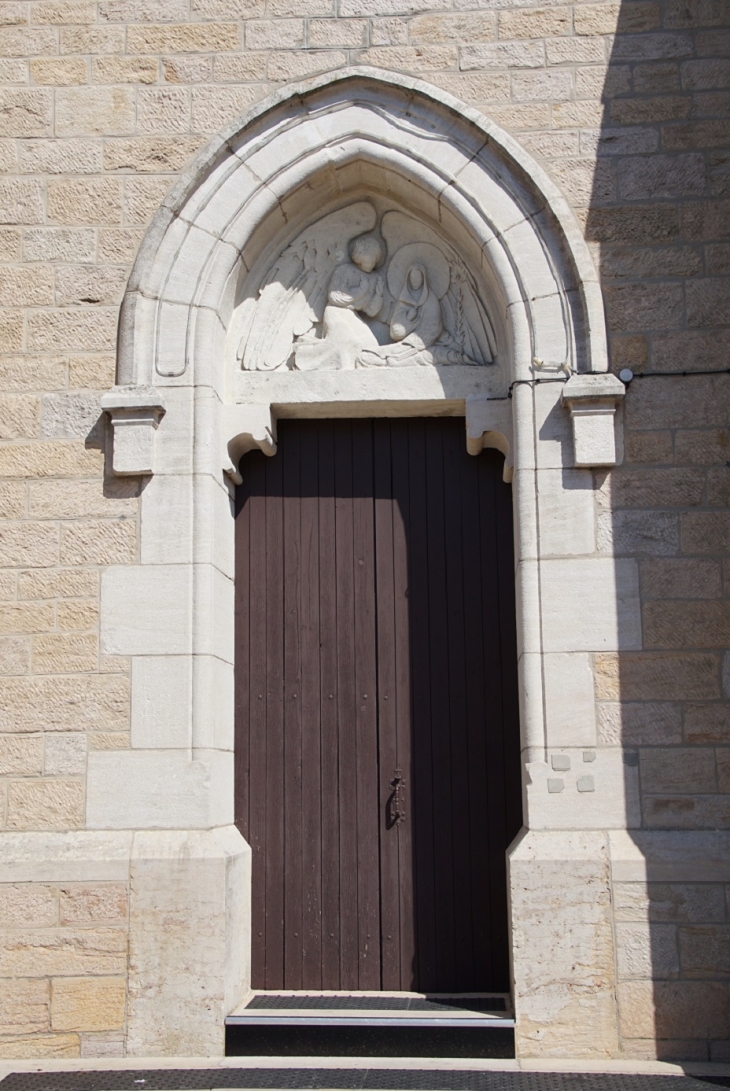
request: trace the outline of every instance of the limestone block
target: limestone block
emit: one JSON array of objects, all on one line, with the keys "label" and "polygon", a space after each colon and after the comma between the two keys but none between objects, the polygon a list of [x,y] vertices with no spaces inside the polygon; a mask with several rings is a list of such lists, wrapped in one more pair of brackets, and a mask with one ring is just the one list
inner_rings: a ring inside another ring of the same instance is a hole
[{"label": "limestone block", "polygon": [[640,767],[642,788],[644,792],[693,793],[716,791],[715,758],[713,750],[683,747],[658,747],[642,749],[640,753]]},{"label": "limestone block", "polygon": [[570,758],[570,768],[559,775],[563,785],[559,795],[550,791],[549,781],[553,778],[551,765],[543,761],[533,760],[528,762],[527,813],[530,828],[542,830],[601,829],[621,827],[635,828],[641,825],[638,767],[625,764],[622,751],[605,748],[598,750],[568,750],[564,748],[559,753]]},{"label": "limestone block", "polygon": [[148,57],[104,56],[92,58],[92,82],[97,83],[119,84],[117,83],[148,84],[156,82],[158,75],[158,58]]},{"label": "limestone block", "polygon": [[96,245],[96,234],[93,228],[70,228],[38,228],[25,232],[23,240],[23,256],[26,261],[94,261]]},{"label": "limestone block", "polygon": [[6,735],[0,737],[0,775],[7,776],[37,776],[43,771],[43,740],[41,736],[16,736]]},{"label": "limestone block", "polygon": [[21,482],[3,482],[0,486],[0,512],[4,519],[10,519],[22,517],[25,513],[25,485]]},{"label": "limestone block", "polygon": [[[117,178],[74,178],[50,179],[48,185],[48,211],[49,219],[63,225],[74,226],[88,224],[121,224],[122,214],[121,183]],[[78,256],[72,255],[71,260],[79,261]],[[96,89],[88,89],[92,94],[96,94]]]},{"label": "limestone block", "polygon": [[718,883],[687,884],[645,883],[635,882],[631,883],[614,883],[613,890],[615,919],[619,921],[670,921],[694,923],[712,922],[721,924],[725,918],[725,898],[723,886]]},{"label": "limestone block", "polygon": [[719,983],[682,981],[678,982],[659,982],[648,980],[621,983],[618,987],[621,1032],[625,1037],[660,1038],[720,1038],[726,1033],[730,1012],[727,987]]},{"label": "limestone block", "polygon": [[[104,147],[104,170],[109,171],[121,170],[154,173],[180,170],[191,156],[200,150],[200,140],[196,137],[142,137],[105,140]],[[140,235],[136,233],[137,246],[132,246],[131,237],[127,249],[127,256],[125,260],[133,260],[137,252]],[[116,259],[114,247],[110,245],[106,260],[121,260],[120,251],[116,250]]]},{"label": "limestone block", "polygon": [[105,390],[114,384],[115,368],[115,359],[113,355],[97,356],[92,357],[84,356],[79,357],[71,356],[69,360],[69,385],[73,388],[88,388],[96,390]]},{"label": "limestone block", "polygon": [[67,1031],[96,1031],[122,1029],[125,1017],[126,977],[92,977],[60,978],[53,979],[51,998],[51,1025],[54,1030]]},{"label": "limestone block", "polygon": [[15,636],[0,637],[0,674],[20,675],[28,672],[30,664],[30,642],[27,637]]},{"label": "limestone block", "polygon": [[637,830],[629,832],[614,828],[609,835],[609,841],[614,882],[632,882],[693,883],[706,882],[717,883],[730,881],[730,834],[726,831],[655,831]]},{"label": "limestone block", "polygon": [[61,886],[59,893],[60,923],[65,925],[72,924],[88,924],[92,923],[126,925],[128,909],[126,884],[117,882],[98,883],[78,885],[74,884]]},{"label": "limestone block", "polygon": [[119,928],[86,928],[77,930],[29,930],[21,932],[6,932],[0,935],[0,965],[3,977],[26,977],[112,975],[120,975],[126,973],[127,951],[127,933]]},{"label": "limestone block", "polygon": [[[97,598],[99,588],[99,574],[96,570],[70,569],[55,569],[53,570],[32,570],[20,572],[18,580],[18,598],[23,599],[78,598],[84,597]],[[61,517],[65,514],[89,514],[88,509],[79,513],[73,509],[64,511],[63,504],[57,514]],[[70,483],[70,489],[80,489],[83,484],[76,482]],[[58,498],[54,495],[54,504]]]},{"label": "limestone block", "polygon": [[58,912],[55,894],[51,887],[35,883],[26,883],[20,885],[4,884],[0,885],[0,915],[4,928],[48,927],[57,924]]},{"label": "limestone block", "polygon": [[584,470],[546,470],[541,471],[537,479],[540,555],[573,556],[595,552],[593,487],[591,474]]},{"label": "limestone block", "polygon": [[243,84],[238,86],[206,86],[194,87],[192,91],[191,123],[194,130],[200,132],[217,132],[223,119],[233,118],[261,97],[261,87]]},{"label": "limestone block", "polygon": [[628,559],[615,562],[607,559],[550,560],[544,561],[540,564],[543,616],[544,647],[546,651],[600,651],[612,649],[629,649],[641,647],[641,630],[638,591],[638,571],[636,562]]},{"label": "limestone block", "polygon": [[190,721],[192,666],[191,657],[177,656],[135,656],[132,661],[132,691],[131,738],[132,746],[145,749],[184,748],[191,744],[191,726]]},{"label": "limestone block", "polygon": [[596,742],[596,722],[593,673],[589,655],[572,653],[547,654],[544,659],[546,734],[549,747],[594,746]]},{"label": "limestone block", "polygon": [[98,668],[98,634],[71,632],[68,633],[49,633],[35,636],[32,646],[32,670],[38,674],[68,674],[76,672],[89,672]]},{"label": "limestone block", "polygon": [[45,749],[44,770],[46,776],[76,776],[83,775],[86,770],[86,762],[87,742],[86,735],[82,733],[47,735],[44,745]]},{"label": "limestone block", "polygon": [[60,52],[64,54],[116,54],[124,52],[124,27],[107,27],[91,25],[62,28],[60,34]]},{"label": "limestone block", "polygon": [[[40,306],[53,304],[52,269],[48,266],[38,265],[36,266],[13,266],[0,268],[0,306]],[[2,438],[15,438],[9,435]]]},{"label": "limestone block", "polygon": [[562,404],[569,409],[572,421],[575,466],[614,466],[618,460],[614,421],[617,405],[625,394],[625,387],[614,375],[599,375],[574,375],[563,387],[561,396]]},{"label": "limestone block", "polygon": [[53,605],[49,603],[1,603],[0,608],[0,633],[39,633],[46,632],[52,628],[54,624],[55,611]]},{"label": "limestone block", "polygon": [[682,718],[680,706],[666,702],[600,702],[596,709],[599,744],[613,746],[670,745],[682,742]]},{"label": "limestone block", "polygon": [[125,179],[124,197],[125,201],[125,220],[129,223],[148,223],[157,211],[170,187],[170,178],[164,177],[130,177]]},{"label": "limestone block", "polygon": [[596,693],[599,700],[651,701],[672,700],[699,700],[719,697],[718,662],[717,657],[708,653],[643,652],[639,653],[624,652],[620,656],[613,653],[600,654],[595,657],[594,666],[596,673]]},{"label": "limestone block", "polygon": [[232,23],[200,23],[161,24],[143,24],[130,26],[127,33],[127,50],[131,53],[148,54],[198,52],[209,52],[216,53],[228,50],[237,50],[240,46],[240,34],[239,27]]},{"label": "limestone block", "polygon": [[88,759],[86,823],[90,829],[192,829],[226,824],[232,820],[233,792],[233,754],[219,751],[195,750],[196,760],[191,760],[189,750],[121,750],[117,751],[91,751]]},{"label": "limestone block", "polygon": [[42,568],[57,564],[58,558],[58,532],[56,526],[40,524],[28,521],[22,522],[5,521],[0,531],[0,564],[7,566],[16,566],[25,565]]},{"label": "limestone block", "polygon": [[125,1039],[123,1034],[110,1032],[98,1032],[96,1033],[81,1033],[80,1038],[80,1057],[85,1058],[99,1058],[124,1057]]},{"label": "limestone block", "polygon": [[250,896],[250,850],[233,826],[209,832],[152,831],[136,833],[132,870],[132,895],[130,907],[130,946],[128,1055],[222,1056],[224,1017],[240,1002],[249,988]]},{"label": "limestone block", "polygon": [[112,833],[89,831],[45,832],[0,833],[0,883],[27,883],[128,881],[131,838],[130,832]]},{"label": "limestone block", "polygon": [[57,603],[57,623],[60,630],[83,630],[96,629],[98,624],[98,616],[99,610],[97,602],[92,600],[68,600]]},{"label": "limestone block", "polygon": [[64,86],[84,84],[88,81],[88,65],[86,59],[81,57],[67,57],[63,58],[35,58],[30,61],[30,72],[34,83],[39,85]]},{"label": "limestone block", "polygon": [[26,1037],[10,1037],[0,1039],[0,1056],[8,1059],[35,1058],[74,1058],[79,1056],[79,1037],[75,1034],[60,1034],[36,1034]]},{"label": "limestone block", "polygon": [[619,980],[657,978],[670,979],[679,977],[679,955],[677,943],[677,930],[674,924],[644,923],[616,924],[616,933],[617,965]]},{"label": "limestone block", "polygon": [[50,135],[52,122],[52,92],[39,89],[5,89],[0,92],[0,137],[44,137]]},{"label": "limestone block", "polygon": [[12,781],[9,786],[7,828],[13,830],[71,829],[81,827],[84,821],[84,782],[73,780],[50,779],[40,780]]},{"label": "limestone block", "polygon": [[714,925],[688,925],[680,927],[679,932],[680,953],[683,976],[697,978],[730,978],[730,929],[724,925]]},{"label": "limestone block", "polygon": [[0,732],[72,731],[107,729],[127,729],[129,710],[129,684],[126,678],[110,676],[79,676],[75,677],[32,678],[6,678],[0,688]]},{"label": "limestone block", "polygon": [[119,304],[128,275],[127,270],[123,267],[97,265],[92,267],[74,265],[60,268],[56,272],[56,303],[60,305],[83,304]]},{"label": "limestone block", "polygon": [[62,526],[60,555],[62,564],[73,565],[133,564],[137,550],[137,540],[136,521],[121,516],[118,520],[88,521],[80,521]]},{"label": "limestone block", "polygon": [[0,1034],[4,1036],[32,1034],[49,1030],[49,984],[46,980],[18,979],[12,981],[0,981]]},{"label": "limestone block", "polygon": [[100,308],[90,310],[78,309],[31,312],[28,323],[28,344],[31,349],[40,352],[58,352],[109,351],[113,349],[116,337],[117,308]]},{"label": "limestone block", "polygon": [[[43,192],[41,183],[35,179],[13,179],[0,181],[0,219],[3,224],[39,224],[44,222],[43,205]],[[0,96],[0,111],[2,108],[2,100]],[[44,131],[35,135],[45,135]],[[0,124],[0,136],[2,128]]]},{"label": "limestone block", "polygon": [[[143,564],[188,563],[192,560],[193,536],[193,482],[186,476],[156,474],[148,483],[141,496],[141,560]],[[170,535],[170,529],[174,525],[175,535]]]},{"label": "limestone block", "polygon": [[189,650],[192,572],[188,565],[142,565],[133,567],[109,567],[102,575],[101,594],[101,628],[102,650],[105,654],[134,655],[186,654]]},{"label": "limestone block", "polygon": [[56,91],[56,132],[59,136],[88,135],[121,135],[134,132],[135,122],[135,98],[133,89],[120,86],[112,87],[97,86]]},{"label": "limestone block", "polygon": [[[508,852],[510,902],[513,936],[513,959],[515,988],[517,1049],[520,1057],[605,1057],[615,1055],[618,1047],[614,991],[614,954],[611,922],[607,841],[602,832],[545,832],[526,833]],[[547,901],[552,912],[544,912]]]}]

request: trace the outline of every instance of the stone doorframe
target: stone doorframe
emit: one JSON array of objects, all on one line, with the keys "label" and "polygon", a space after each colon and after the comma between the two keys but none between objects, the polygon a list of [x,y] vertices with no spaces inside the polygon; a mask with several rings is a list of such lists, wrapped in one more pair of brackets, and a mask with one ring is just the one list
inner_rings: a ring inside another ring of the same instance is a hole
[{"label": "stone doorframe", "polygon": [[[284,89],[253,108],[211,143],[167,197],[144,238],[121,310],[116,387],[102,399],[113,428],[113,473],[143,478],[139,564],[107,568],[102,579],[102,640],[105,653],[132,657],[132,749],[89,756],[87,828],[132,874],[128,1053],[217,1055],[222,1051],[224,1018],[248,990],[250,852],[233,824],[233,537],[231,486],[241,454],[254,447],[275,452],[277,415],[465,415],[467,449],[501,448],[514,484],[522,740],[527,831],[511,850],[514,977],[521,1053],[559,1053],[570,1036],[569,1055],[616,1052],[612,968],[603,983],[585,981],[529,902],[537,873],[569,917],[577,883],[608,884],[606,830],[626,826],[621,760],[599,751],[585,768],[584,792],[563,775],[561,793],[548,759],[557,747],[564,761],[595,745],[590,652],[618,647],[617,581],[611,556],[596,556],[591,467],[616,463],[615,415],[624,387],[608,374],[603,308],[595,270],[573,213],[544,172],[505,132],[443,91],[403,76],[354,67]],[[487,394],[423,368],[362,378],[362,372],[242,376],[226,355],[226,335],[242,275],[331,206],[375,190],[438,226],[476,268],[491,297],[503,370]],[[594,914],[590,943],[602,945],[612,967],[610,924]]]}]

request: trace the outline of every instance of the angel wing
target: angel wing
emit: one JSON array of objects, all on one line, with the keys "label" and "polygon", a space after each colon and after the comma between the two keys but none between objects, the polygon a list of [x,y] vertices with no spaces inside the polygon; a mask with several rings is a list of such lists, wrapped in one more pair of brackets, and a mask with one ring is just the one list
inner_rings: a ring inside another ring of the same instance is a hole
[{"label": "angel wing", "polygon": [[236,356],[245,370],[274,370],[287,364],[296,338],[304,335],[322,320],[330,278],[335,268],[348,259],[348,244],[355,237],[374,228],[377,221],[377,214],[371,203],[365,201],[352,204],[322,218],[302,232],[282,253],[260,285],[255,300],[247,300],[242,306],[246,312]]},{"label": "angel wing", "polygon": [[400,248],[410,243],[425,242],[437,247],[446,258],[450,271],[448,287],[441,299],[442,315],[444,326],[453,339],[455,348],[462,357],[462,363],[491,364],[496,360],[496,337],[487,311],[481,300],[477,285],[464,263],[449,244],[427,225],[404,213],[392,210],[383,216],[381,230],[388,245],[388,253],[396,255]]},{"label": "angel wing", "polygon": [[457,257],[452,265],[449,289],[441,301],[445,328],[449,330],[458,345],[466,363],[489,364],[494,362],[496,355],[496,338],[488,315],[480,299],[475,285],[468,271]]}]

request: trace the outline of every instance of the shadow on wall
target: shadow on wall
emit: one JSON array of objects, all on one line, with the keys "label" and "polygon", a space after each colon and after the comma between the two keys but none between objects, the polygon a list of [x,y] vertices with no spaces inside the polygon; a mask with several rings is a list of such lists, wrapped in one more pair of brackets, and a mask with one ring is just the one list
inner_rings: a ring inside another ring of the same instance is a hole
[{"label": "shadow on wall", "polygon": [[730,560],[730,375],[705,373],[729,367],[730,353],[730,9],[725,0],[623,0],[605,84],[601,130],[581,133],[581,141],[595,141],[597,160],[586,238],[598,245],[609,332],[612,371],[630,368],[636,373],[625,398],[625,461],[616,471],[596,478],[600,498],[599,547],[634,560],[638,568],[642,617],[642,648],[597,656],[599,742],[624,746],[627,824],[646,861],[648,883],[618,882],[615,891],[620,1023],[623,1050],[630,1056],[730,1061],[730,931],[724,883],[730,876],[723,846],[730,820],[730,665]]}]

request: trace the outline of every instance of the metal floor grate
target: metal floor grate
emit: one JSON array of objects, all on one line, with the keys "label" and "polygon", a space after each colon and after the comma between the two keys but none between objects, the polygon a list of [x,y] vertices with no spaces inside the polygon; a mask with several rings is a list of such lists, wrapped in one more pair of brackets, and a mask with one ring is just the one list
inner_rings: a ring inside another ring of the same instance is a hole
[{"label": "metal floor grate", "polygon": [[704,1078],[650,1075],[533,1073],[397,1069],[355,1069],[343,1068],[281,1069],[219,1068],[215,1069],[99,1071],[38,1073],[12,1073],[0,1082],[1,1091],[212,1091],[216,1089],[292,1089],[296,1091],[339,1089],[355,1091],[711,1091],[711,1085],[730,1087],[730,1078],[718,1077]]},{"label": "metal floor grate", "polygon": [[440,1013],[464,1011],[477,1012],[506,1011],[504,996],[445,997],[441,998],[352,996],[338,996],[280,995],[268,993],[255,995],[245,1009],[286,1010],[290,1009],[307,1010],[408,1011]]}]

